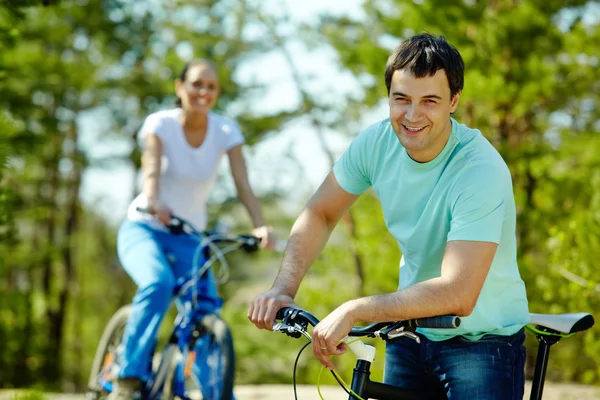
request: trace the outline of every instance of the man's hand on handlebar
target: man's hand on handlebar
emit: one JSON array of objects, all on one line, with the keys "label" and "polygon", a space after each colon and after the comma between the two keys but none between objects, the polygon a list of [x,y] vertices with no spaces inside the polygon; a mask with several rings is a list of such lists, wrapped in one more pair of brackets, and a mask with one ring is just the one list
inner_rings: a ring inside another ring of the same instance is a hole
[{"label": "man's hand on handlebar", "polygon": [[262,329],[273,330],[276,314],[278,310],[284,307],[291,307],[298,308],[292,297],[286,295],[274,290],[271,290],[254,298],[250,304],[248,311],[248,319],[259,328]]},{"label": "man's hand on handlebar", "polygon": [[344,354],[347,349],[346,344],[341,342],[348,334],[356,322],[351,314],[351,310],[348,303],[344,303],[332,312],[315,326],[312,332],[312,350],[314,354],[324,367],[333,370],[334,366],[331,360],[330,356]]}]

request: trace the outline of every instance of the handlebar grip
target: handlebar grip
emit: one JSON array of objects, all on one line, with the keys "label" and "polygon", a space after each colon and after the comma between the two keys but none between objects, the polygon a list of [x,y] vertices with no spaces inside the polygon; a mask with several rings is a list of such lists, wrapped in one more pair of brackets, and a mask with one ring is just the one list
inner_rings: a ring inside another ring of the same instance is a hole
[{"label": "handlebar grip", "polygon": [[460,326],[461,321],[460,317],[452,315],[447,315],[443,316],[437,316],[433,317],[421,318],[415,320],[416,326],[423,328],[438,328],[445,329],[456,328]]}]

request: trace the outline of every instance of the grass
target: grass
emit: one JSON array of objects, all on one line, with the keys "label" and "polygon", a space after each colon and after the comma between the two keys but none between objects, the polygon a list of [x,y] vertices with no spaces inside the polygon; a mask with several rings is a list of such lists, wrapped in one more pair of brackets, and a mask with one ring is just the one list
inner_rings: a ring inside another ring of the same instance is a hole
[{"label": "grass", "polygon": [[43,392],[32,390],[0,390],[0,399],[3,400],[45,400],[46,398]]}]

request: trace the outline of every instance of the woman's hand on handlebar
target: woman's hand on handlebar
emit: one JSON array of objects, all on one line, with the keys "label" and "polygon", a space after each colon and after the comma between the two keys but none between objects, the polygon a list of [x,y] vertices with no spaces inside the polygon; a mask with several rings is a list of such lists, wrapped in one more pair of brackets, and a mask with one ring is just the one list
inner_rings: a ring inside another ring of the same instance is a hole
[{"label": "woman's hand on handlebar", "polygon": [[260,247],[264,249],[271,250],[275,250],[277,246],[277,237],[270,226],[262,226],[256,228],[252,231],[252,235],[260,239]]},{"label": "woman's hand on handlebar", "polygon": [[166,226],[168,226],[170,222],[173,215],[172,211],[167,207],[160,203],[161,202],[155,201],[157,202],[150,202],[148,206],[148,212]]},{"label": "woman's hand on handlebar", "polygon": [[292,297],[281,293],[272,289],[254,298],[249,306],[248,313],[248,319],[260,329],[273,330],[273,327],[277,311],[284,307],[290,307],[299,308],[295,303]]}]

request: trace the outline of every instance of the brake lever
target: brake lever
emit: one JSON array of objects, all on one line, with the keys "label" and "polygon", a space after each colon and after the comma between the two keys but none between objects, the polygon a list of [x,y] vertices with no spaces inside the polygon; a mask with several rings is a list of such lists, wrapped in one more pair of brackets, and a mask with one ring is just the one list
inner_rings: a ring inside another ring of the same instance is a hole
[{"label": "brake lever", "polygon": [[402,337],[407,337],[419,343],[420,343],[420,337],[413,332],[409,326],[408,331],[404,321],[401,321],[383,330],[376,332],[375,334],[384,340],[388,342],[392,342]]},{"label": "brake lever", "polygon": [[395,330],[388,333],[388,341],[394,341],[399,338],[402,337],[407,337],[411,339],[412,339],[418,343],[420,343],[420,339],[418,335],[417,336],[414,332],[408,331],[406,331],[400,330],[404,328],[400,328],[400,329]]},{"label": "brake lever", "polygon": [[299,321],[295,320],[299,310],[293,310],[289,315],[285,316],[281,322],[274,325],[273,328],[274,331],[278,331],[284,333],[289,336],[294,338],[298,338],[303,335],[306,331],[308,326],[308,321],[302,319]]}]

